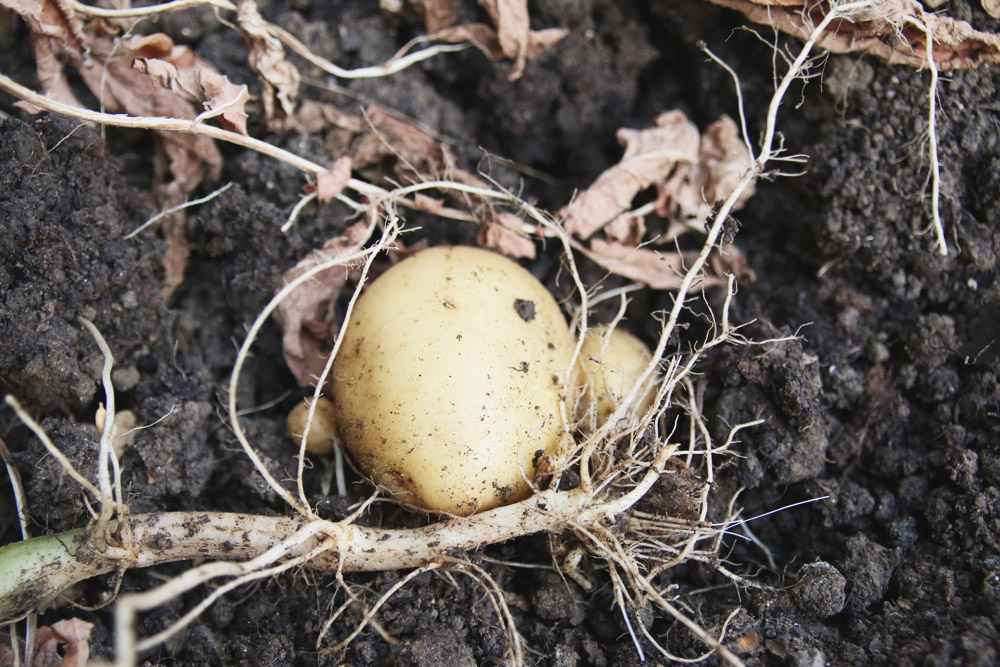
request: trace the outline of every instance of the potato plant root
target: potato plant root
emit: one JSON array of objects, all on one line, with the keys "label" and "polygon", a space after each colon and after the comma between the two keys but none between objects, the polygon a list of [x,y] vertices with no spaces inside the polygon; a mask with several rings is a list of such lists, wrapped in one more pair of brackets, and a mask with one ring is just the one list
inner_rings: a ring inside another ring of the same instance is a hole
[{"label": "potato plant root", "polygon": [[306,562],[308,568],[329,572],[365,572],[414,568],[433,562],[449,562],[468,550],[539,532],[558,532],[576,526],[586,527],[597,521],[610,520],[642,495],[612,502],[594,504],[582,491],[548,491],[537,493],[525,501],[467,517],[436,522],[417,529],[381,529],[317,520],[313,522],[290,518],[219,512],[169,512],[140,515],[127,519],[133,543],[126,547],[131,557],[108,556],[93,542],[93,534],[85,528],[19,542],[0,548],[0,622],[10,621],[36,608],[44,608],[64,590],[88,578],[125,568],[145,567],[182,560],[209,558],[224,560],[251,560],[308,527],[313,535],[286,553],[290,559],[313,550],[324,537],[332,537],[337,547]]}]

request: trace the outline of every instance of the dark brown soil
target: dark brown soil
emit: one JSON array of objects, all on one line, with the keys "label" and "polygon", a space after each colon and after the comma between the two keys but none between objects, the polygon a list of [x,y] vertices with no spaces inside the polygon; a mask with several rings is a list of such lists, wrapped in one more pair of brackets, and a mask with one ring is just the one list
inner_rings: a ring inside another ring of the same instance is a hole
[{"label": "dark brown soil", "polygon": [[[791,94],[780,121],[789,151],[811,155],[806,175],[764,184],[740,217],[737,240],[759,279],[741,286],[732,314],[757,341],[801,332],[799,341],[720,350],[703,365],[704,413],[720,438],[732,424],[763,417],[719,470],[717,499],[740,489],[746,517],[822,496],[825,500],[775,513],[749,524],[758,544],[736,530],[726,550],[728,566],[767,588],[742,588],[700,564],[677,567],[660,580],[706,628],[716,631],[734,608],[728,643],[749,664],[998,664],[1000,658],[1000,80],[995,67],[946,76],[939,91],[943,215],[951,254],[937,256],[928,228],[927,75],[852,55],[827,60],[823,79]],[[121,237],[157,210],[151,196],[150,139],[146,134],[97,129],[52,116],[29,117],[3,96],[0,106],[0,389],[21,399],[84,474],[93,467],[101,356],[77,317],[92,318],[116,352],[118,403],[155,427],[140,432],[123,462],[132,512],[191,509],[286,513],[281,502],[254,472],[223,423],[222,398],[237,345],[288,267],[342,226],[343,209],[309,210],[290,235],[277,231],[304,184],[301,173],[258,155],[225,148],[228,192],[189,215],[188,236],[193,252],[185,283],[167,302],[161,296],[163,242],[151,231],[130,242]],[[510,158],[551,176],[548,182],[525,178],[524,195],[553,210],[619,158],[615,129],[646,126],[662,109],[681,108],[702,127],[736,108],[731,79],[696,48],[700,39],[737,69],[744,83],[752,128],[759,128],[772,84],[772,50],[739,27],[740,17],[694,0],[667,3],[541,0],[532,4],[534,23],[572,29],[564,43],[529,64],[523,80],[508,83],[509,65],[488,63],[474,50],[441,57],[390,78],[349,84],[354,93],[418,119],[453,142],[464,167],[481,167],[504,184],[519,186],[518,175],[482,158],[486,152]],[[546,539],[535,536],[472,554],[503,588],[533,663],[549,665],[632,665],[640,661],[597,562],[583,563],[600,587],[590,595],[546,569],[516,568],[495,561],[550,564]],[[145,656],[151,664],[335,665],[313,648],[336,591],[331,577],[296,572],[226,596],[176,640]],[[473,579],[428,573],[407,586],[377,614],[394,645],[370,631],[350,645],[346,664],[467,665],[501,663],[506,643],[489,600]],[[383,61],[415,32],[416,25],[379,15],[376,2],[262,2],[264,13],[303,35],[316,51],[349,67]],[[295,475],[281,415],[300,393],[280,359],[278,331],[269,324],[244,375],[241,405],[280,404],[244,417],[249,437],[279,478]],[[0,427],[25,479],[35,534],[83,525],[88,518],[78,490],[6,408]],[[159,25],[253,89],[244,46],[232,32],[195,13],[174,15]],[[19,28],[0,30],[0,57],[4,72],[35,86],[27,35]],[[669,618],[653,612],[642,620],[675,655],[697,656],[704,648]],[[110,658],[110,610],[86,611],[66,606],[43,614],[42,624],[74,615],[96,622],[93,655]],[[205,594],[197,590],[141,620],[140,633],[152,634],[180,616]],[[368,492],[355,478],[349,499],[321,497],[318,469],[307,480],[312,500],[333,518]],[[0,476],[0,544],[20,539],[8,482]],[[312,159],[329,162],[322,136],[279,136],[270,139]],[[954,0],[947,11],[988,31],[1000,29],[973,1]],[[372,601],[403,575],[391,572],[349,578]],[[189,566],[127,573],[122,590],[144,589]],[[98,605],[113,583],[101,578],[75,590],[79,604]],[[427,228],[432,240],[468,241],[474,229],[440,224]],[[325,646],[344,638],[361,615],[354,609],[328,633]],[[399,526],[417,520],[383,507],[366,520]],[[356,110],[359,103],[310,87],[305,93]],[[635,301],[647,314],[670,301],[655,294]],[[545,253],[531,268],[549,279],[557,266]]]}]

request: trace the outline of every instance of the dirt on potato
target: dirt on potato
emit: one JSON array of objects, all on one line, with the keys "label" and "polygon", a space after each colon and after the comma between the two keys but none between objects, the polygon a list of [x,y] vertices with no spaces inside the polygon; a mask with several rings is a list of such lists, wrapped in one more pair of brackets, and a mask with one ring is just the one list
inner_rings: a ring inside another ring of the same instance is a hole
[{"label": "dirt on potato", "polygon": [[[749,665],[997,664],[1000,660],[1000,80],[995,66],[943,76],[937,96],[943,220],[950,254],[936,253],[930,215],[926,132],[929,74],[855,55],[829,56],[818,79],[792,90],[778,121],[788,152],[809,155],[801,176],[766,181],[741,212],[735,240],[758,279],[739,288],[730,317],[752,341],[789,340],[719,348],[704,360],[697,383],[712,436],[723,441],[732,425],[763,418],[718,465],[713,498],[719,511],[738,489],[746,518],[823,497],[752,521],[726,538],[725,567],[755,584],[740,586],[704,563],[687,563],[661,574],[656,583],[714,635],[731,615],[725,643]],[[102,354],[78,318],[92,319],[115,352],[118,408],[132,410],[143,425],[121,463],[131,511],[214,510],[283,514],[289,510],[254,470],[227,427],[223,405],[233,361],[248,327],[298,259],[343,229],[348,210],[340,204],[307,209],[288,235],[278,230],[301,195],[302,173],[256,153],[225,146],[222,181],[232,188],[188,214],[186,235],[191,254],[184,282],[168,299],[163,296],[163,240],[152,228],[127,241],[124,236],[158,210],[152,195],[151,135],[96,127],[47,114],[29,116],[3,94],[0,110],[0,390],[17,396],[84,475],[94,468]],[[566,40],[529,63],[521,80],[509,82],[510,63],[489,63],[475,49],[439,56],[391,77],[340,83],[354,98],[323,88],[324,77],[310,69],[307,95],[351,110],[374,102],[422,123],[452,144],[459,166],[483,171],[544,209],[555,210],[620,157],[616,129],[648,126],[661,111],[680,108],[701,128],[737,107],[731,77],[697,47],[701,40],[739,73],[753,138],[762,125],[773,82],[773,48],[744,30],[741,16],[697,0],[658,3],[542,0],[531,3],[533,27],[568,27]],[[324,621],[343,600],[331,576],[295,571],[228,594],[172,641],[143,655],[150,665],[486,665],[503,663],[507,638],[481,585],[467,576],[425,573],[407,585],[378,611],[377,621],[394,643],[369,628],[340,655],[315,650]],[[599,562],[584,558],[580,571],[597,585],[590,593],[553,571],[547,538],[537,535],[467,554],[501,585],[532,665],[639,665],[640,659]],[[415,21],[380,13],[377,2],[260,2],[266,16],[298,34],[316,52],[346,67],[381,63],[421,29]],[[242,417],[249,438],[277,479],[295,479],[295,453],[285,438],[284,416],[302,395],[281,357],[281,333],[267,324],[239,385],[241,407],[270,406]],[[87,524],[82,493],[6,407],[0,414],[0,431],[25,481],[31,531],[41,535]],[[155,24],[259,95],[240,37],[200,10],[173,14]],[[0,24],[0,70],[37,88],[28,35],[17,21]],[[325,467],[317,464],[305,477],[309,498],[327,518],[342,518],[370,489],[350,472],[348,496],[323,495]],[[76,616],[94,623],[92,657],[112,658],[112,607],[91,610],[66,604],[44,612],[40,624]],[[674,656],[697,657],[705,646],[668,616],[651,610],[637,620]],[[251,132],[317,162],[331,163],[330,137],[300,133],[271,134],[251,122]],[[628,312],[633,331],[651,341],[657,326],[650,314],[671,306],[669,293],[637,293]],[[408,241],[475,243],[475,227],[413,215],[424,228]],[[690,513],[698,480],[679,470],[674,483],[651,498],[664,512]],[[197,590],[141,617],[141,636],[163,629],[203,598]],[[124,574],[121,591],[147,589],[190,566],[182,563]],[[0,544],[21,539],[9,482],[0,476]],[[406,573],[388,572],[348,577],[369,605]],[[525,265],[555,289],[563,289],[555,243]],[[92,607],[107,601],[114,578],[101,576],[70,591],[75,603]],[[983,30],[1000,31],[976,1],[953,0],[947,12]],[[363,521],[401,528],[421,520],[389,504],[375,504]],[[326,633],[324,647],[344,640],[364,613],[356,604]],[[639,636],[647,662],[665,661],[655,646]],[[584,278],[601,279],[601,269],[585,263]],[[691,315],[688,331],[698,333],[702,317]],[[707,303],[718,311],[722,296],[709,292]],[[522,172],[485,156],[509,157]]]}]

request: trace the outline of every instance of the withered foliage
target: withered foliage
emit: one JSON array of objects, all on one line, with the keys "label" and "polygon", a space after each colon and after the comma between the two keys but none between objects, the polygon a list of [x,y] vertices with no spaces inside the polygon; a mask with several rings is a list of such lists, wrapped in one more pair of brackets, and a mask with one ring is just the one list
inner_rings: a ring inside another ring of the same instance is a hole
[{"label": "withered foliage", "polygon": [[[50,626],[40,626],[34,636],[32,658],[27,667],[85,667],[89,658],[89,641],[93,624],[79,619],[67,619],[55,623]],[[8,640],[0,640],[0,666],[14,665],[14,654]],[[20,654],[23,659],[25,653],[22,647]]]},{"label": "withered foliage", "polygon": [[[984,64],[1000,62],[1000,35],[975,30],[969,23],[940,14],[926,12],[918,0],[872,0],[868,8],[847,19],[834,21],[818,42],[818,46],[834,53],[860,52],[874,55],[891,64],[904,64],[916,67],[926,67],[928,36],[933,44],[932,56],[939,70],[968,69]],[[808,37],[815,26],[830,9],[830,3],[810,0],[708,0],[713,3],[739,11],[753,22],[771,26],[785,33],[804,39]],[[995,0],[983,0],[983,6],[988,11],[998,8]]]},{"label": "withered foliage", "polygon": [[[406,4],[424,20],[424,25],[430,39],[451,43],[470,42],[491,60],[514,60],[514,65],[509,75],[510,81],[515,81],[522,76],[527,62],[557,43],[567,35],[568,31],[562,28],[531,29],[527,0],[478,0],[478,4],[484,9],[491,19],[493,26],[482,23],[457,24],[461,12],[458,0],[410,0]],[[379,5],[386,11],[397,13],[404,9],[404,4],[396,0],[382,0]]]},{"label": "withered foliage", "polygon": [[[283,332],[283,355],[291,371],[301,386],[313,385],[321,374],[337,329],[335,305],[349,277],[349,268],[337,266],[322,271],[292,291],[278,306],[274,316]],[[362,221],[351,226],[342,234],[328,240],[321,249],[311,252],[283,276],[283,284],[287,285],[321,263],[347,255],[361,248],[367,240],[370,231],[366,222]]]},{"label": "withered foliage", "polygon": [[[682,278],[685,255],[678,251],[655,250],[647,246],[671,243],[683,233],[703,229],[715,203],[725,199],[734,191],[738,181],[750,166],[751,158],[734,121],[724,116],[708,127],[703,136],[680,110],[660,114],[653,128],[619,130],[616,137],[626,150],[619,163],[604,171],[590,187],[580,193],[561,213],[566,230],[582,240],[592,239],[584,254],[607,270],[658,289],[675,289]],[[633,200],[649,187],[655,188],[655,212],[670,223],[665,234],[647,239],[644,216],[632,210]],[[732,271],[740,256],[736,248],[727,248],[723,264],[715,267],[719,274],[704,279],[702,288],[720,283],[719,275]],[[737,211],[753,193],[753,186],[744,189],[736,205]],[[590,238],[599,231],[603,231],[605,238]]]}]

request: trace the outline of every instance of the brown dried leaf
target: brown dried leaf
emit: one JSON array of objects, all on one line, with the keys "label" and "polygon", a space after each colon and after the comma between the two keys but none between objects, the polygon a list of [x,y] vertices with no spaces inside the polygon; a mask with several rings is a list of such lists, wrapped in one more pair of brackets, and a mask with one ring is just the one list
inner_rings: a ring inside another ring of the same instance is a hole
[{"label": "brown dried leaf", "polygon": [[716,276],[731,274],[742,284],[750,284],[756,282],[756,273],[750,265],[745,255],[735,246],[731,244],[722,245],[720,252],[711,254],[708,262]]},{"label": "brown dried leaf", "polygon": [[209,115],[219,114],[221,121],[226,128],[247,136],[246,124],[248,116],[245,110],[245,104],[249,98],[249,92],[246,85],[237,85],[229,81],[226,75],[204,68],[199,71],[199,81],[204,97],[202,101]]},{"label": "brown dried leaf", "polygon": [[634,247],[638,247],[642,239],[646,232],[646,225],[642,216],[633,215],[629,213],[625,213],[618,216],[604,227],[605,236],[610,240]]},{"label": "brown dried leaf", "polygon": [[[920,68],[927,66],[927,35],[921,25],[926,25],[932,37],[935,64],[939,70],[970,69],[985,63],[1000,63],[1000,35],[975,30],[970,24],[942,15],[926,13],[917,0],[873,0],[871,8],[852,17],[852,21],[834,21],[818,42],[818,46],[835,53],[859,52],[872,54],[891,64],[905,64]],[[828,8],[828,3],[814,3],[808,0],[708,0],[716,4],[740,11],[751,21],[770,26],[805,40]]]},{"label": "brown dried leaf", "polygon": [[325,130],[332,129],[344,130],[352,134],[360,134],[368,126],[363,117],[345,112],[331,104],[305,99],[298,107],[294,115],[288,119],[287,128],[297,130],[309,134],[317,134]]},{"label": "brown dried leaf", "polygon": [[[34,656],[30,667],[85,667],[89,657],[89,640],[93,624],[77,619],[70,619],[56,622],[51,626],[42,626],[36,631],[34,646]],[[60,646],[64,646],[62,656],[58,655]]]},{"label": "brown dried leaf", "polygon": [[27,24],[31,34],[50,38],[60,53],[81,58],[91,44],[91,36],[84,28],[84,22],[70,7],[64,8],[60,3],[49,0],[2,0],[1,5],[19,14]]},{"label": "brown dried leaf", "polygon": [[[46,0],[1,0],[0,4],[21,16],[29,28],[38,77],[43,94],[59,102],[80,106],[64,74],[60,56],[65,56],[74,61],[81,61],[90,45],[90,35],[83,28],[82,22],[71,9],[64,10],[56,3]],[[17,102],[17,106],[30,113],[37,113],[41,110],[25,102]]]},{"label": "brown dried leaf", "polygon": [[501,50],[504,56],[516,61],[515,68],[523,69],[530,30],[530,19],[526,0],[479,0],[479,4],[486,10],[497,29],[497,35]]},{"label": "brown dried leaf", "polygon": [[[283,332],[282,342],[283,354],[287,364],[300,386],[312,386],[322,372],[336,332],[334,306],[347,281],[351,266],[337,266],[322,271],[290,293],[275,309],[275,318]],[[283,276],[283,284],[288,284],[319,263],[346,255],[362,247],[370,231],[367,222],[361,221],[351,226],[341,235],[327,241],[321,249],[310,253]]]},{"label": "brown dried leaf", "polygon": [[[130,42],[115,44],[108,38],[99,38],[92,46],[90,67],[79,67],[81,77],[107,110],[122,110],[134,116],[183,118],[194,121],[197,117],[196,108],[174,90],[157,85],[150,76],[133,68],[132,63],[136,58],[162,54],[172,43],[163,36],[156,35]],[[158,203],[165,209],[182,204],[206,176],[216,179],[221,171],[222,157],[214,141],[205,136],[178,132],[155,132],[153,163]],[[162,261],[164,269],[164,298],[168,298],[182,282],[190,253],[184,230],[184,215],[179,212],[164,218],[160,225],[168,245]]]},{"label": "brown dried leaf", "polygon": [[493,215],[481,226],[478,235],[477,242],[482,246],[496,249],[509,256],[532,259],[536,258],[536,248],[531,239],[522,233],[523,221],[517,216],[511,213],[501,212]]},{"label": "brown dried leaf", "polygon": [[[662,217],[685,222],[691,227],[700,228],[708,218],[715,203],[724,200],[733,192],[751,164],[750,155],[735,122],[727,116],[723,116],[708,127],[700,139],[697,159],[694,163],[680,166],[669,178],[657,184],[658,195],[656,205],[657,214]],[[753,183],[744,189],[732,210],[740,210],[755,192],[755,188]]]},{"label": "brown dried leaf", "polygon": [[352,152],[355,165],[359,168],[379,163],[385,158],[391,156],[410,166],[417,176],[427,172],[439,172],[443,166],[440,146],[436,140],[426,133],[410,124],[393,117],[379,105],[371,105],[367,110],[365,117],[368,121],[370,132],[364,133]]},{"label": "brown dried leaf", "polygon": [[424,17],[425,31],[430,34],[450,26],[456,22],[461,9],[455,0],[414,0],[411,5]]},{"label": "brown dried leaf", "polygon": [[168,300],[175,290],[183,283],[190,254],[190,249],[186,237],[184,217],[174,214],[161,221],[161,227],[167,246],[161,261],[161,265],[164,269],[163,288],[161,292],[164,301]]},{"label": "brown dried leaf", "polygon": [[269,24],[260,16],[255,0],[240,0],[237,15],[237,22],[244,32],[244,37],[251,47],[248,61],[252,69],[258,73],[263,89],[262,99],[267,123],[273,127],[280,127],[284,119],[293,115],[301,77],[297,68],[285,58],[285,53],[280,41],[269,28]]},{"label": "brown dried leaf", "polygon": [[432,32],[430,38],[440,41],[455,43],[467,41],[473,44],[491,60],[506,58],[516,61],[508,80],[514,81],[522,77],[526,61],[534,58],[566,36],[569,30],[552,28],[535,31],[530,29],[530,20],[526,0],[479,0],[479,4],[484,7],[497,29],[479,23],[467,24],[443,28]]},{"label": "brown dried leaf", "polygon": [[504,56],[495,30],[483,23],[471,23],[446,28],[436,31],[430,35],[428,39],[449,43],[469,42],[483,53],[490,61],[501,60]]},{"label": "brown dried leaf", "polygon": [[[191,104],[172,90],[156,85],[150,77],[132,68],[135,52],[126,45],[115,45],[108,39],[99,39],[93,45],[90,66],[79,68],[80,75],[104,108],[110,111],[124,111],[133,116],[168,117],[195,120],[197,113]],[[214,142],[209,137],[175,132],[157,134],[168,151],[170,170],[185,196],[196,187],[203,177],[200,166],[196,175],[189,167],[188,161],[207,166],[211,177],[216,179],[221,168],[222,158]],[[147,48],[148,44],[139,43],[140,48]],[[178,153],[187,153],[183,161]],[[175,165],[183,168],[175,170]]]},{"label": "brown dried leaf", "polygon": [[626,148],[622,160],[616,165],[603,172],[589,188],[581,193],[561,212],[566,230],[585,239],[630,209],[635,196],[650,185],[667,179],[679,164],[694,163],[698,156],[699,137],[697,129],[679,110],[660,114],[656,121],[656,127],[642,130],[623,129],[618,131],[617,138]]},{"label": "brown dried leaf", "polygon": [[318,200],[321,205],[326,205],[342,192],[351,176],[352,159],[348,156],[344,156],[337,159],[328,171],[318,174],[315,186]]},{"label": "brown dried leaf", "polygon": [[[684,277],[685,265],[695,258],[697,253],[660,252],[644,248],[639,248],[595,238],[591,242],[589,250],[583,250],[585,255],[612,273],[643,283],[654,289],[670,290],[679,288]],[[726,283],[716,276],[704,276],[696,286],[701,289]]]},{"label": "brown dried leaf", "polygon": [[244,106],[249,97],[247,86],[234,84],[187,47],[174,45],[168,36],[159,34],[130,39],[127,45],[136,56],[132,66],[138,71],[147,74],[157,85],[171,90],[183,100],[203,105],[205,111],[200,118],[219,116],[227,128],[246,135],[247,116]]}]

